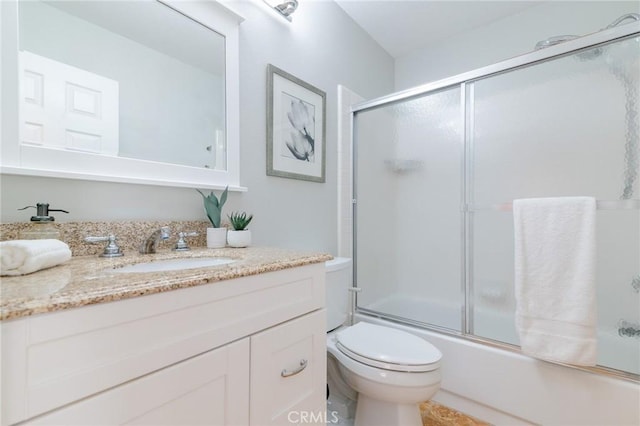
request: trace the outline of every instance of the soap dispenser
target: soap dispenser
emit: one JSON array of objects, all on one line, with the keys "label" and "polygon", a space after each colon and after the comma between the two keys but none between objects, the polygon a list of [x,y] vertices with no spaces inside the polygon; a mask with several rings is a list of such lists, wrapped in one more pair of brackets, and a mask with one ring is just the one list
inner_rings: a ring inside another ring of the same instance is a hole
[{"label": "soap dispenser", "polygon": [[31,224],[19,233],[19,238],[31,240],[36,239],[55,239],[62,240],[63,236],[61,231],[54,226],[55,217],[49,215],[49,213],[54,211],[68,213],[68,211],[59,209],[50,209],[48,203],[37,203],[37,206],[27,206],[19,210],[24,210],[28,208],[37,208],[37,215],[31,217]]}]

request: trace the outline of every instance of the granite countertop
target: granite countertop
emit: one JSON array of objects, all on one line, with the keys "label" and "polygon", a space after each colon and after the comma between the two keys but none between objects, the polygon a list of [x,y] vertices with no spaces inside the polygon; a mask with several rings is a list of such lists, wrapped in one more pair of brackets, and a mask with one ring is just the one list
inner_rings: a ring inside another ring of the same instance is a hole
[{"label": "granite countertop", "polygon": [[[194,248],[190,252],[180,253],[165,251],[151,255],[127,254],[123,257],[111,259],[100,258],[96,256],[78,256],[61,265],[20,277],[3,277],[0,281],[0,320],[8,320],[46,312],[51,312],[93,304],[114,301],[252,275],[322,262],[333,258],[328,254],[259,247],[250,247],[239,249],[228,248],[218,249]],[[206,257],[226,257],[238,260],[221,266],[173,271],[134,273],[113,273],[112,269],[136,263],[179,258],[189,258]]]}]

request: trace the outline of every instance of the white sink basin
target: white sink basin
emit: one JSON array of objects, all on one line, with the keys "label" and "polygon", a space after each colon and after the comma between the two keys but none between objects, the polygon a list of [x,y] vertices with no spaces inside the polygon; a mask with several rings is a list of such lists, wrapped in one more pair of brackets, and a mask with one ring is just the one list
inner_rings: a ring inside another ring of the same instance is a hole
[{"label": "white sink basin", "polygon": [[122,273],[144,273],[153,272],[172,271],[190,269],[212,267],[224,265],[234,262],[235,259],[220,257],[213,257],[209,258],[189,258],[162,260],[143,263],[139,263],[118,268],[112,270],[113,272]]}]

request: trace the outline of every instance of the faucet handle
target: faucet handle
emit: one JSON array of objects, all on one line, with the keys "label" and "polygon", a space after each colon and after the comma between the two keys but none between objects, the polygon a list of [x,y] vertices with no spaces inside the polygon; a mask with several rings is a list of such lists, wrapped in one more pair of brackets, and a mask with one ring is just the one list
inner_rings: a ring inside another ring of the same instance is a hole
[{"label": "faucet handle", "polygon": [[85,242],[92,243],[103,242],[107,241],[108,243],[105,247],[102,254],[99,255],[99,257],[105,257],[110,258],[123,256],[122,251],[116,243],[116,239],[115,235],[109,235],[100,237],[90,236],[84,238]]},{"label": "faucet handle", "polygon": [[186,251],[190,250],[190,248],[185,240],[185,237],[188,237],[200,235],[196,232],[179,232],[178,235],[178,240],[174,249],[172,250],[177,251]]},{"label": "faucet handle", "polygon": [[170,237],[170,227],[166,226],[160,228],[160,239],[165,240],[169,239]]}]

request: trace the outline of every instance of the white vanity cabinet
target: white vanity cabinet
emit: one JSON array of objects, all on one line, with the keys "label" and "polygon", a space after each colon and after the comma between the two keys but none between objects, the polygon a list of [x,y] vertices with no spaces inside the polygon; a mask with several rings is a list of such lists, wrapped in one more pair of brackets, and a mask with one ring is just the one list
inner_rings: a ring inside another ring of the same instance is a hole
[{"label": "white vanity cabinet", "polygon": [[21,318],[2,322],[2,425],[18,423],[69,425],[127,424],[144,425],[247,425],[292,424],[298,422],[300,412],[315,413],[319,425],[325,405],[326,352],[325,347],[324,262],[150,295]]}]

